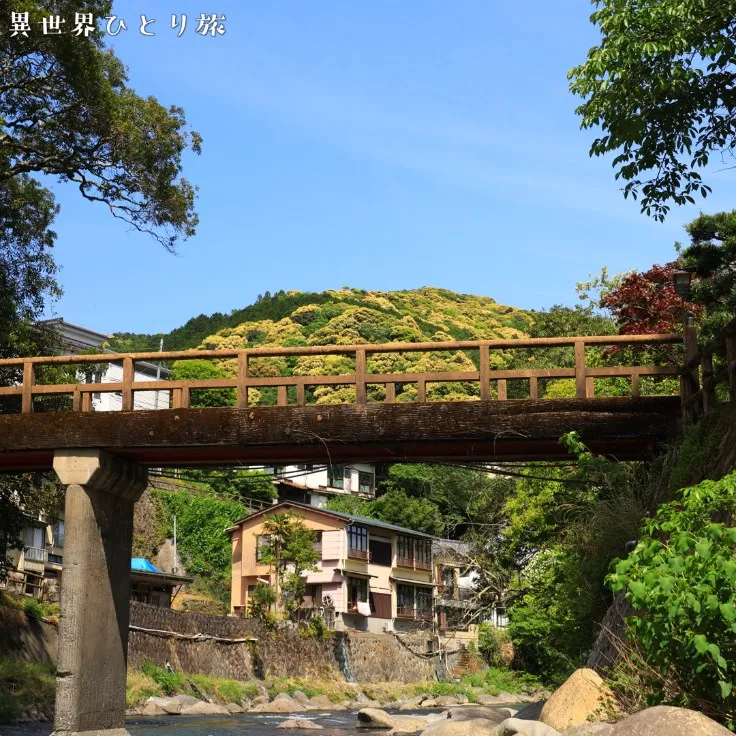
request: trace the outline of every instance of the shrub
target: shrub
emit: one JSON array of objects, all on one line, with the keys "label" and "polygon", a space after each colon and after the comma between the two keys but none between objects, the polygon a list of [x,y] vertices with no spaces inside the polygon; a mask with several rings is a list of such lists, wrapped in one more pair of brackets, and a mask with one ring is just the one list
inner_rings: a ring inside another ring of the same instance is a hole
[{"label": "shrub", "polygon": [[164,694],[169,696],[188,690],[185,676],[181,673],[168,672],[167,670],[149,661],[145,661],[142,666],[143,673],[156,683],[160,687]]},{"label": "shrub", "polygon": [[[706,480],[698,485],[681,490],[675,500],[660,507],[655,517],[645,521],[643,535],[634,551],[624,560],[619,562],[608,579],[614,592],[624,590],[637,613],[628,619],[629,632],[639,646],[646,663],[659,673],[662,681],[674,677],[683,693],[681,704],[704,703],[721,712],[726,722],[736,723],[736,698],[734,694],[736,679],[736,584],[736,527],[731,526],[736,512],[736,472],[716,481]],[[652,702],[663,701],[663,689],[659,688],[652,693]]]},{"label": "shrub", "polygon": [[509,662],[504,660],[504,656],[507,652],[509,648],[510,638],[506,631],[487,622],[479,624],[479,629],[478,650],[488,666],[493,667],[498,667]]}]

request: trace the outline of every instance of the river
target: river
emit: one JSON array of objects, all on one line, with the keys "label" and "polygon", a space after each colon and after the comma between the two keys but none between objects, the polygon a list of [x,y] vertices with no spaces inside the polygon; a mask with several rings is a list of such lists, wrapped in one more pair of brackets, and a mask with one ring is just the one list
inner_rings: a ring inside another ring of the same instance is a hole
[{"label": "river", "polygon": [[[353,736],[357,731],[357,711],[317,713],[313,712],[285,714],[245,714],[229,716],[171,716],[163,718],[143,717],[131,718],[126,721],[126,727],[132,736],[242,736],[246,735],[269,736]],[[53,723],[33,723],[14,726],[0,726],[0,736],[50,736],[53,730]],[[322,726],[324,730],[278,729],[277,725],[291,718],[310,720]],[[401,711],[400,716],[436,714],[441,711],[432,710]],[[359,729],[361,736],[385,735],[385,730]],[[399,711],[387,711],[394,714]]]}]

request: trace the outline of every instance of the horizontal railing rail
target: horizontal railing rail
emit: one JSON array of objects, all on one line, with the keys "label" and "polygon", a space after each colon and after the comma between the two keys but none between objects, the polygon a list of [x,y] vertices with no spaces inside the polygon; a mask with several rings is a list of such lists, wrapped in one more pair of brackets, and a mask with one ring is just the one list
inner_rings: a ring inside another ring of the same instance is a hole
[{"label": "horizontal railing rail", "polygon": [[[308,388],[334,386],[355,388],[355,404],[368,404],[368,388],[377,385],[385,388],[385,403],[396,403],[397,386],[416,385],[416,402],[427,402],[427,386],[434,383],[463,382],[479,384],[479,400],[508,400],[508,381],[528,381],[528,399],[539,399],[539,381],[574,378],[576,398],[592,398],[595,392],[594,384],[597,379],[625,378],[630,381],[632,397],[641,395],[641,377],[681,376],[684,369],[678,365],[636,365],[586,366],[586,347],[661,346],[683,343],[682,335],[656,334],[485,340],[468,341],[252,348],[237,350],[204,350],[16,358],[0,359],[0,369],[14,369],[20,373],[16,384],[0,387],[0,397],[21,397],[20,412],[32,412],[34,399],[47,396],[70,395],[72,411],[91,411],[93,395],[119,394],[121,411],[152,407],[135,406],[135,392],[155,392],[166,396],[156,408],[188,408],[191,404],[192,391],[205,389],[234,390],[234,406],[242,408],[253,405],[249,398],[249,389],[276,388],[276,405],[306,405]],[[406,372],[369,372],[369,356],[397,353],[455,353],[459,351],[475,351],[477,370]],[[354,372],[336,375],[254,375],[251,362],[260,358],[322,356],[347,355],[355,364]],[[199,380],[156,380],[136,376],[136,363],[149,364],[173,360],[235,360],[234,376]],[[491,367],[490,351],[527,350],[574,347],[574,365],[568,367],[501,369]],[[91,364],[117,365],[118,379],[104,382],[41,383],[37,369],[48,366],[81,366]]]}]

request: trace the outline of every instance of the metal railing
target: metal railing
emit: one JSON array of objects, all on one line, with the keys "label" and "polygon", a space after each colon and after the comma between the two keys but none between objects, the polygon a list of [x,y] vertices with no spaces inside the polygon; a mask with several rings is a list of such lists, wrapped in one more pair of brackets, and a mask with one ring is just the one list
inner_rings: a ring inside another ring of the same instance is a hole
[{"label": "metal railing", "polygon": [[[679,376],[683,370],[677,365],[629,365],[594,367],[586,365],[586,348],[610,346],[657,346],[682,343],[682,335],[657,334],[457,341],[438,342],[257,348],[239,350],[181,351],[18,358],[0,359],[0,369],[17,372],[17,384],[0,387],[0,397],[20,397],[20,413],[31,413],[35,398],[56,395],[71,395],[71,411],[90,411],[92,394],[117,393],[121,394],[121,410],[127,411],[135,409],[134,393],[140,391],[169,392],[169,408],[189,408],[193,391],[204,389],[229,389],[234,391],[233,405],[242,408],[256,404],[252,389],[275,388],[277,406],[307,405],[307,387],[348,386],[355,388],[355,405],[368,404],[368,386],[383,386],[383,403],[396,403],[397,387],[416,386],[416,402],[427,402],[427,386],[434,383],[465,382],[479,386],[478,394],[467,399],[508,401],[508,381],[523,380],[528,383],[528,399],[539,399],[539,382],[552,379],[574,379],[577,399],[594,397],[594,384],[597,379],[626,378],[630,380],[632,396],[640,396],[640,379],[645,376]],[[371,363],[371,356],[398,353],[456,354],[463,351],[473,351],[473,370],[379,373],[380,363]],[[225,370],[231,377],[199,380],[135,380],[136,362],[203,360],[230,361]],[[354,367],[353,372],[337,375],[258,375],[267,372],[257,365],[260,358],[292,357],[346,355]],[[492,369],[491,353],[522,349],[574,347],[573,367],[506,369]],[[38,369],[47,366],[81,366],[91,364],[122,364],[122,380],[113,382],[48,384],[41,381]]]},{"label": "metal railing", "polygon": [[24,559],[28,561],[46,563],[48,554],[46,548],[26,547],[24,549]]}]

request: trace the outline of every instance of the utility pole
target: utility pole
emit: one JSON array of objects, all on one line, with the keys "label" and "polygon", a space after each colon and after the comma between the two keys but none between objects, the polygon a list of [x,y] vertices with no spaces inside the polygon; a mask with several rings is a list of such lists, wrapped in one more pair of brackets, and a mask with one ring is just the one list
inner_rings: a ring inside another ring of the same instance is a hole
[{"label": "utility pole", "polygon": [[173,551],[173,564],[172,571],[175,575],[178,571],[177,564],[177,522],[176,515],[174,515],[173,520],[174,528]]},{"label": "utility pole", "polygon": [[[156,380],[160,382],[161,374],[161,361],[159,361],[157,367]],[[158,409],[158,405],[159,391],[156,389],[154,399],[154,410]],[[162,337],[160,341],[159,352],[163,352],[164,341]]]}]

